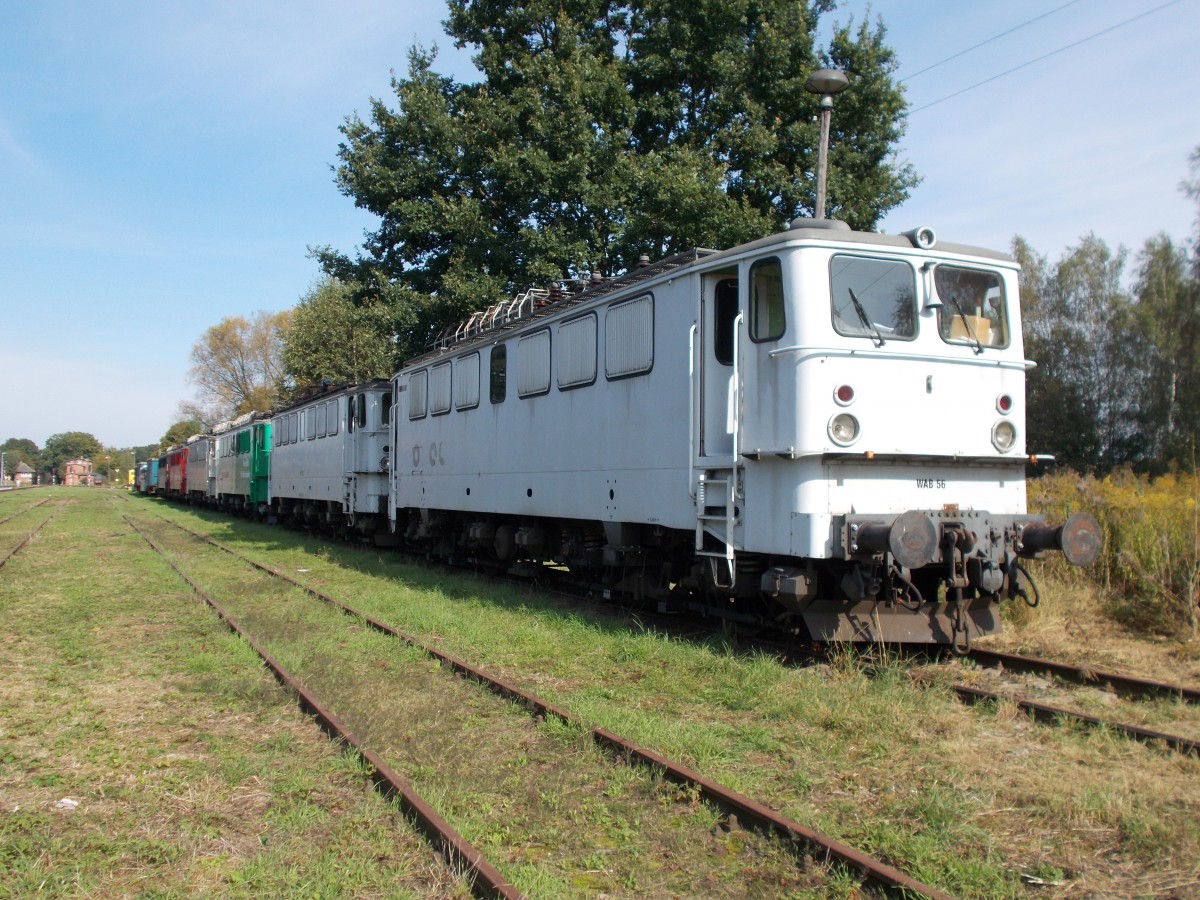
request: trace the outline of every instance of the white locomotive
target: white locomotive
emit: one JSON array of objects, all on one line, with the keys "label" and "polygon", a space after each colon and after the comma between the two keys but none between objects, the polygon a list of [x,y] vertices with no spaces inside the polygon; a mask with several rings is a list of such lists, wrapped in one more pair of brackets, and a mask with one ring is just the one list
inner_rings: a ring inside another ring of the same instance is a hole
[{"label": "white locomotive", "polygon": [[351,529],[363,534],[388,533],[388,506],[387,501],[392,399],[391,385],[386,381],[375,381],[324,389],[272,414],[270,433],[270,489],[267,504],[272,518],[315,527]]},{"label": "white locomotive", "polygon": [[1016,265],[1001,253],[938,242],[929,228],[898,236],[853,232],[842,222],[798,218],[788,230],[729,250],[692,252],[610,279],[529,292],[446,332],[431,351],[405,365],[395,378],[389,514],[399,538],[439,556],[525,569],[552,561],[608,587],[687,608],[801,624],[814,639],[963,642],[998,629],[997,603],[1025,592],[1018,559],[1058,548],[1073,562],[1086,565],[1099,553],[1099,528],[1085,515],[1055,529],[1025,514],[1025,377]]}]

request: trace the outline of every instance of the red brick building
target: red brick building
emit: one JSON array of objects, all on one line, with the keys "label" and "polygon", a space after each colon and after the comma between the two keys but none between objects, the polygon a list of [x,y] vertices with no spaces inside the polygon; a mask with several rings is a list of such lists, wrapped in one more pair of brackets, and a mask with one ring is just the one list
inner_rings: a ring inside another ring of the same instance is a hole
[{"label": "red brick building", "polygon": [[62,483],[67,486],[78,485],[92,485],[94,481],[93,470],[93,465],[91,461],[83,458],[75,458],[65,462],[62,467]]}]

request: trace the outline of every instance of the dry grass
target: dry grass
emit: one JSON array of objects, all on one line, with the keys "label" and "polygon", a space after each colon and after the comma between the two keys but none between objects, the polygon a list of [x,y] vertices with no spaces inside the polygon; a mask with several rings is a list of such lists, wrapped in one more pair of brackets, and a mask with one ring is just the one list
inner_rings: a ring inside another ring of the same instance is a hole
[{"label": "dry grass", "polygon": [[1101,556],[1095,566],[1085,573],[1069,572],[1063,564],[1055,562],[1044,567],[1063,580],[1086,580],[1099,589],[1104,601],[1104,617],[1129,625],[1140,634],[1152,633],[1192,641],[1200,640],[1200,475],[1173,474],[1154,479],[1124,471],[1099,479],[1064,472],[1029,482],[1030,508],[1059,520],[1073,512],[1084,511],[1095,515],[1106,538]]}]

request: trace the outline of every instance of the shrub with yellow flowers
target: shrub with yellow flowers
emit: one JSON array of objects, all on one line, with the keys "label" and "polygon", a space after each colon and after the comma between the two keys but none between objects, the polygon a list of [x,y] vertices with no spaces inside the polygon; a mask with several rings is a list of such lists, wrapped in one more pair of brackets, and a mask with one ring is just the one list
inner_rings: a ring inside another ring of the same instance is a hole
[{"label": "shrub with yellow flowers", "polygon": [[1093,578],[1107,597],[1110,610],[1118,620],[1146,630],[1172,632],[1189,631],[1194,637],[1200,630],[1200,477],[1194,474],[1167,474],[1154,479],[1124,469],[1100,479],[1064,471],[1027,481],[1029,511],[1044,515],[1050,521],[1059,521],[1077,511],[1088,511],[1098,520],[1104,535],[1104,548],[1098,561],[1091,569],[1073,572],[1060,560],[1048,560],[1044,567],[1057,579]]}]

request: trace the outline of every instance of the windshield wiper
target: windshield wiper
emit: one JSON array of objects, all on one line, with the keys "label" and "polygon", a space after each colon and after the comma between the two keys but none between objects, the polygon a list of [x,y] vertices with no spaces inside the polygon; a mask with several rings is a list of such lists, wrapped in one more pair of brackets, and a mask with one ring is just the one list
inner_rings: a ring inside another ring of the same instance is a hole
[{"label": "windshield wiper", "polygon": [[863,326],[874,334],[875,339],[878,343],[877,346],[882,347],[885,342],[880,332],[868,315],[865,309],[855,294],[852,289],[848,288],[849,295],[858,316]]},{"label": "windshield wiper", "polygon": [[969,338],[974,342],[976,355],[984,353],[983,346],[976,336],[964,311],[957,299],[954,295],[949,295],[948,298],[962,322]]}]

